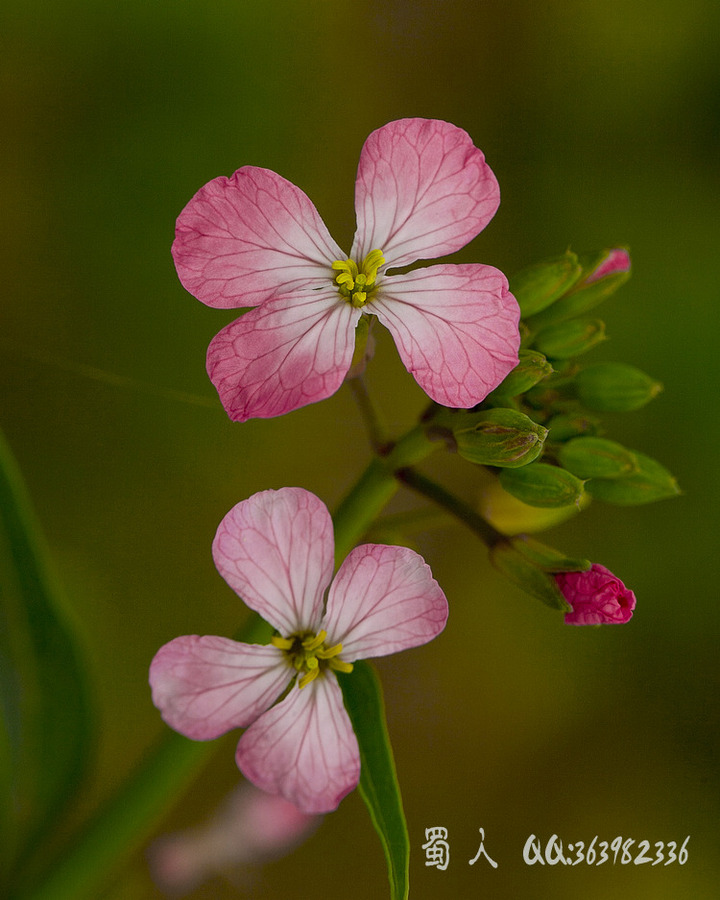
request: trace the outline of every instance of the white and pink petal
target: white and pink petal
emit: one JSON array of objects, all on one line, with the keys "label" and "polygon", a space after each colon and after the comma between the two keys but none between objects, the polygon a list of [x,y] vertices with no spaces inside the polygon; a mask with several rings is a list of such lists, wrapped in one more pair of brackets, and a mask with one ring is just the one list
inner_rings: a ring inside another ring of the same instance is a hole
[{"label": "white and pink petal", "polygon": [[179,277],[184,287],[206,305],[222,308],[250,307],[258,305],[279,292],[293,291],[307,285],[320,286],[332,282],[330,263],[345,256],[331,236],[313,204],[303,191],[276,173],[263,168],[245,166],[229,177],[218,177],[199,190],[178,217],[172,252]]},{"label": "white and pink petal", "polygon": [[469,408],[482,401],[517,364],[520,339],[518,328],[520,310],[503,274],[493,267],[476,264],[454,265],[447,264],[418,269],[406,274],[385,277],[379,285],[377,293],[367,307],[392,334],[403,363],[429,397],[442,405],[457,408]]},{"label": "white and pink petal", "polygon": [[281,795],[305,813],[324,813],[334,810],[345,796],[357,786],[360,773],[360,759],[357,741],[343,703],[342,694],[334,674],[327,673],[301,689],[296,684],[284,699],[261,716],[242,736],[237,747],[236,762],[243,774],[261,790]]},{"label": "white and pink petal", "polygon": [[421,645],[433,639],[444,629],[448,614],[448,604],[445,596],[422,557],[410,548],[384,545],[366,544],[355,548],[343,562],[330,588],[326,613],[321,626],[328,634],[327,644],[342,643],[341,659],[348,662],[360,659],[386,655]]},{"label": "white and pink petal", "polygon": [[190,635],[179,637],[160,648],[149,667],[153,702],[168,725],[185,736],[197,740],[213,739],[235,728],[247,726],[272,705],[285,689],[295,674],[283,652],[272,646],[242,644],[223,637]]},{"label": "white and pink petal", "polygon": [[334,542],[332,521],[326,506],[313,494],[301,488],[286,487],[278,490],[262,491],[239,503],[228,512],[219,525],[213,544],[213,555],[217,569],[229,585],[246,603],[286,637],[300,630],[311,630],[317,627],[322,614],[323,596],[332,576],[334,561]]},{"label": "white and pink petal", "polygon": [[399,267],[421,259],[433,259],[459,250],[484,229],[497,210],[500,198],[498,184],[482,153],[464,130],[444,121],[413,118],[391,122],[369,135],[361,153],[355,191],[357,228],[351,256],[360,261],[373,249],[382,249],[387,267]]},{"label": "white and pink petal", "polygon": [[207,352],[207,370],[228,415],[235,421],[278,416],[327,398],[338,390],[351,365],[355,340],[355,327],[362,312],[341,300],[334,288],[280,295],[225,327],[212,341]]}]

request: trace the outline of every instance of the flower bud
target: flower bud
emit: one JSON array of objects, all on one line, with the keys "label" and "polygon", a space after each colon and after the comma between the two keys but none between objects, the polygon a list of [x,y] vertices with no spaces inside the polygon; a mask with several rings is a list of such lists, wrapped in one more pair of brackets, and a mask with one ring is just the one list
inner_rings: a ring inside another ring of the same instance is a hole
[{"label": "flower bud", "polygon": [[579,478],[588,479],[595,478],[612,479],[624,477],[638,470],[638,464],[635,454],[620,444],[603,438],[588,436],[571,439],[560,448],[558,456],[562,466]]},{"label": "flower bud", "polygon": [[589,409],[602,412],[624,412],[639,409],[655,397],[662,389],[662,385],[634,366],[617,362],[605,362],[590,366],[580,371],[575,377],[575,386],[578,398]]},{"label": "flower bud", "polygon": [[541,508],[524,503],[504,490],[500,485],[497,476],[488,476],[487,482],[482,486],[479,498],[479,508],[482,515],[496,530],[505,535],[515,535],[541,532],[562,523],[575,516],[591,502],[590,495],[585,492],[577,505],[552,508]]},{"label": "flower bud", "polygon": [[681,493],[676,480],[668,470],[655,460],[634,450],[636,469],[628,475],[616,479],[594,478],[588,481],[586,487],[591,496],[600,500],[618,505],[639,505],[675,496]]},{"label": "flower bud", "polygon": [[500,541],[491,548],[489,554],[492,564],[510,580],[519,586],[530,595],[535,597],[553,609],[564,611],[569,614],[571,607],[565,599],[554,576],[545,572],[527,558],[508,542]]},{"label": "flower bud", "polygon": [[507,399],[520,395],[532,387],[553,372],[553,367],[542,353],[532,350],[519,350],[519,363],[506,377],[501,383],[486,399],[491,403],[496,402],[500,405],[504,405]]},{"label": "flower bud", "polygon": [[545,571],[550,573],[584,571],[590,569],[591,562],[583,558],[577,558],[569,557],[554,548],[524,534],[520,534],[509,541],[513,547],[536,565]]},{"label": "flower bud", "polygon": [[549,306],[569,290],[582,275],[583,271],[576,255],[569,251],[561,256],[529,266],[510,279],[510,289],[519,304],[522,316],[527,317],[535,314]]},{"label": "flower bud", "polygon": [[547,430],[520,412],[505,408],[495,408],[454,419],[453,433],[459,455],[474,463],[502,467],[517,467],[525,465],[538,457],[542,451]]},{"label": "flower bud", "polygon": [[528,505],[546,508],[564,507],[579,503],[584,494],[583,482],[568,471],[557,466],[536,462],[518,469],[503,469],[499,476],[500,484],[507,492]]},{"label": "flower bud", "polygon": [[560,573],[555,576],[559,589],[572,608],[565,616],[565,623],[575,625],[621,624],[627,622],[632,616],[636,601],[634,593],[606,568],[594,563],[588,571]]},{"label": "flower bud", "polygon": [[531,324],[534,329],[544,327],[549,324],[581,315],[593,308],[618,289],[630,276],[631,263],[628,251],[624,248],[605,249],[598,253],[581,257],[580,262],[584,275],[574,283],[569,291],[550,307],[534,317]]},{"label": "flower bud", "polygon": [[597,435],[601,429],[601,422],[599,418],[588,413],[580,411],[573,412],[558,414],[548,421],[549,439],[554,442],[562,442],[578,436],[587,435]]},{"label": "flower bud", "polygon": [[534,347],[547,357],[554,359],[567,359],[581,355],[600,343],[606,340],[605,327],[604,322],[598,319],[578,318],[556,324],[543,329],[536,337],[534,341]]}]

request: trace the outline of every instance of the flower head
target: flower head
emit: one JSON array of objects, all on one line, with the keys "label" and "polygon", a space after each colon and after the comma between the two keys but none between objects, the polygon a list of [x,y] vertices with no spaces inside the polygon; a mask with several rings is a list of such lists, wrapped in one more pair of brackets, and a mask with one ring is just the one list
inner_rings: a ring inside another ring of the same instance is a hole
[{"label": "flower head", "polygon": [[452,124],[436,120],[406,119],[390,123],[370,134],[361,152],[355,191],[357,229],[349,257],[335,243],[311,201],[302,191],[273,171],[250,166],[209,182],[193,197],[178,218],[173,254],[180,279],[187,290],[207,305],[221,308],[256,307],[223,329],[209,344],[207,370],[231,419],[277,416],[330,396],[339,388],[352,363],[356,327],[362,316],[374,316],[391,332],[403,362],[429,397],[446,406],[468,408],[481,401],[517,365],[519,309],[503,274],[493,267],[474,264],[429,266],[405,274],[387,275],[388,270],[453,252],[464,246],[487,225],[500,203],[497,180],[466,132]]},{"label": "flower head", "polygon": [[635,595],[612,573],[602,565],[594,564],[588,571],[560,573],[555,575],[559,588],[572,607],[572,612],[565,614],[565,623],[575,625],[622,624],[627,622],[632,616],[636,601]]},{"label": "flower head", "polygon": [[421,557],[409,548],[367,544],[355,548],[346,558],[332,583],[334,544],[331,518],[324,504],[314,495],[297,487],[259,493],[236,505],[220,523],[212,549],[218,572],[245,601],[278,631],[269,645],[250,645],[215,636],[182,636],[161,647],[149,668],[153,699],[169,726],[192,739],[209,740],[237,727],[246,727],[235,753],[238,767],[259,789],[283,796],[307,814],[331,811],[358,782],[360,769],[359,749],[334,672],[351,672],[354,660],[385,655],[424,644],[442,632],[448,615],[447,600]]}]

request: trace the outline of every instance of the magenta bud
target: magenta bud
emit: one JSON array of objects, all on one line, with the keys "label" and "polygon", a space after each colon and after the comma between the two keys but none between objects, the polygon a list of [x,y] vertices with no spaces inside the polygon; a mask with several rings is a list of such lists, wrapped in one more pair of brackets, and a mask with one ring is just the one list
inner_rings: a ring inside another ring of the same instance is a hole
[{"label": "magenta bud", "polygon": [[622,581],[601,564],[593,564],[589,570],[578,572],[567,572],[556,574],[555,579],[562,594],[573,610],[565,615],[565,624],[578,625],[622,624],[631,619],[636,603],[635,594],[625,586]]}]

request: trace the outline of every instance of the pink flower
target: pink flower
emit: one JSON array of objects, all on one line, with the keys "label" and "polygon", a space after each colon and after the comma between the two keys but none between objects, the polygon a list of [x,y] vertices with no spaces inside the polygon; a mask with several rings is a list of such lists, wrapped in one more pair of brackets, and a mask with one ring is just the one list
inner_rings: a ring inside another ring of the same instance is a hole
[{"label": "pink flower", "polygon": [[248,877],[252,868],[262,863],[285,856],[313,832],[322,820],[320,816],[303,813],[282,797],[261,792],[248,782],[244,782],[230,794],[208,821],[199,826],[163,836],[153,843],[149,850],[149,861],[154,880],[162,890],[176,895],[187,894],[212,877],[232,867],[240,877],[243,871]]},{"label": "pink flower", "polygon": [[381,656],[426,643],[442,631],[448,615],[447,600],[420,555],[406,548],[371,544],[356,547],[346,558],[332,583],[334,544],[331,518],[324,504],[314,495],[297,487],[259,493],[236,505],[220,523],[213,545],[214,560],[221,575],[252,609],[261,614],[278,632],[268,645],[250,645],[215,636],[177,638],[159,649],[149,669],[153,701],[170,727],[195,740],[209,740],[237,727],[247,727],[237,746],[236,762],[247,778],[263,791],[284,796],[306,814],[332,811],[359,780],[360,764],[358,746],[334,672],[351,672],[354,660]]},{"label": "pink flower", "polygon": [[572,607],[572,612],[565,614],[565,623],[575,625],[624,624],[632,617],[636,602],[635,594],[604,566],[594,563],[588,571],[561,573],[555,575],[559,588]]},{"label": "pink flower", "polygon": [[403,362],[429,397],[446,406],[468,408],[481,401],[517,365],[519,309],[502,272],[480,264],[438,265],[388,277],[386,270],[451,253],[463,247],[487,225],[500,203],[496,178],[466,132],[444,121],[405,119],[390,123],[370,134],[361,152],[355,191],[357,229],[349,257],[337,246],[308,196],[272,170],[248,166],[208,182],[179,215],[172,253],[180,279],[187,290],[207,305],[220,308],[256,307],[220,331],[209,346],[206,365],[228,415],[235,420],[277,416],[328,397],[339,388],[351,365],[357,323],[363,315],[373,315],[391,332]]}]

